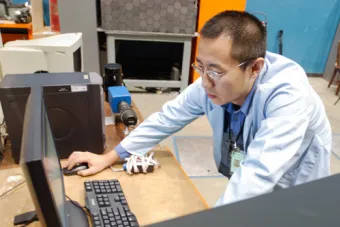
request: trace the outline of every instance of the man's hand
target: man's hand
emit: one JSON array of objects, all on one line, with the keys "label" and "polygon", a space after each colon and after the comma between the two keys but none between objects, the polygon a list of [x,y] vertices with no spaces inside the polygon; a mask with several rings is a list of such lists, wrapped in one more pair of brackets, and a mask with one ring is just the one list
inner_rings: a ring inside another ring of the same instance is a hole
[{"label": "man's hand", "polygon": [[71,169],[78,164],[83,163],[87,163],[89,168],[85,170],[78,171],[78,173],[76,174],[83,176],[87,176],[95,174],[99,172],[108,167],[119,159],[119,157],[116,151],[114,150],[113,150],[106,154],[100,155],[88,152],[73,152],[68,159],[67,165],[64,167],[66,167],[70,170]]}]

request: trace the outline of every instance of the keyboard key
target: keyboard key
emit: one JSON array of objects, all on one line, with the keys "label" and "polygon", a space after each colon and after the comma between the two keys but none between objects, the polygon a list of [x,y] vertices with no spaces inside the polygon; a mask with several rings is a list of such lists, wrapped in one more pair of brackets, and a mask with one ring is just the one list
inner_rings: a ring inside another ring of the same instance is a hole
[{"label": "keyboard key", "polygon": [[86,186],[86,191],[92,191],[92,187],[90,186]]},{"label": "keyboard key", "polygon": [[115,216],[119,216],[119,214],[118,210],[115,210],[114,213]]},{"label": "keyboard key", "polygon": [[115,198],[114,196],[114,201],[117,202],[121,201],[120,200],[120,199],[117,195]]},{"label": "keyboard key", "polygon": [[95,221],[100,221],[100,218],[98,216],[94,216],[93,219]]},{"label": "keyboard key", "polygon": [[95,221],[94,224],[97,225],[101,225],[101,222],[99,221]]},{"label": "keyboard key", "polygon": [[122,220],[123,222],[128,220],[127,217],[123,217]]},{"label": "keyboard key", "polygon": [[105,209],[101,209],[101,214],[103,215],[107,215],[107,213]]},{"label": "keyboard key", "polygon": [[118,225],[118,227],[125,227],[122,225]]},{"label": "keyboard key", "polygon": [[116,221],[117,220],[113,217],[111,217],[108,219],[112,222]]},{"label": "keyboard key", "polygon": [[107,206],[110,206],[110,203],[109,202],[105,202],[106,207]]},{"label": "keyboard key", "polygon": [[108,224],[107,224],[103,227],[112,227]]},{"label": "keyboard key", "polygon": [[124,207],[119,206],[118,209],[118,210],[121,215],[124,214],[125,216],[125,212],[123,208]]},{"label": "keyboard key", "polygon": [[126,213],[128,217],[133,216],[135,215],[131,212],[129,211],[128,211]]},{"label": "keyboard key", "polygon": [[108,220],[110,218],[106,215],[104,215],[101,217],[105,220]]},{"label": "keyboard key", "polygon": [[123,223],[121,220],[118,220],[117,223],[119,225]]},{"label": "keyboard key", "polygon": [[129,222],[123,222],[124,225],[127,226],[129,225]]},{"label": "keyboard key", "polygon": [[104,220],[104,224],[110,224],[110,221],[108,220]]},{"label": "keyboard key", "polygon": [[111,219],[111,216],[113,218],[114,217],[113,213],[109,213],[108,215]]},{"label": "keyboard key", "polygon": [[100,207],[106,206],[105,205],[105,203],[104,202],[100,202],[98,203]]},{"label": "keyboard key", "polygon": [[117,225],[117,223],[116,222],[112,222],[110,223],[112,227],[118,226]]},{"label": "keyboard key", "polygon": [[121,202],[123,205],[127,205],[127,201],[126,200],[122,200]]},{"label": "keyboard key", "polygon": [[124,210],[127,211],[129,211],[129,207],[128,206],[124,206]]},{"label": "keyboard key", "polygon": [[118,192],[122,192],[122,188],[119,186],[116,187]]},{"label": "keyboard key", "polygon": [[129,216],[128,220],[131,222],[136,222],[137,221],[135,217],[136,216]]}]

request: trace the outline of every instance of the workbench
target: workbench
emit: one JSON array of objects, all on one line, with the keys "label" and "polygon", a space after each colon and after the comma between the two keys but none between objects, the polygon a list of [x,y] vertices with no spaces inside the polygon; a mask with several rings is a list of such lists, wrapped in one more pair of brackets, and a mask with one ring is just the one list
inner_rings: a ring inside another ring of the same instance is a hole
[{"label": "workbench", "polygon": [[[100,180],[117,179],[119,180],[131,211],[135,214],[140,225],[143,226],[171,219],[204,210],[208,208],[208,206],[190,180],[178,163],[174,156],[168,149],[157,146],[152,150],[155,154],[154,157],[159,161],[161,166],[152,173],[146,174],[129,175],[125,172],[112,172],[109,168],[95,175],[87,177],[73,176],[64,176],[65,192],[67,196],[85,206],[85,192],[83,184],[85,180]],[[19,166],[14,164],[7,155],[6,159],[0,171],[0,218],[2,227],[13,226],[13,222],[14,216],[23,213],[34,210],[34,206],[27,187],[25,181],[10,191],[9,187],[12,186],[7,182],[8,176],[19,175],[23,175]],[[105,152],[107,152],[116,146],[124,137],[121,124],[106,126],[107,147]],[[112,116],[112,112],[108,103],[104,105],[106,118]],[[139,124],[143,119],[140,113],[134,103],[133,106],[139,117]],[[30,226],[40,226],[38,222],[30,224]],[[62,160],[60,164],[65,165],[66,160]]]}]

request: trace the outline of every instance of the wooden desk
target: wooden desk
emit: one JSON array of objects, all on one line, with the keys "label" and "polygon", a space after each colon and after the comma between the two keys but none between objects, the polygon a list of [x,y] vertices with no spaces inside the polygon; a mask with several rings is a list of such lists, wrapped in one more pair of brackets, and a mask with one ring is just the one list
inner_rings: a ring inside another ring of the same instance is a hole
[{"label": "wooden desk", "polygon": [[[85,200],[85,195],[83,182],[87,180],[93,180],[116,179],[120,181],[129,205],[133,213],[135,213],[139,223],[143,226],[200,211],[206,209],[208,206],[202,198],[190,180],[179,165],[172,153],[165,149],[159,148],[154,149],[155,157],[161,164],[161,168],[157,169],[152,173],[148,174],[139,174],[131,176],[124,172],[112,172],[109,168],[94,176],[86,177],[74,176],[64,177],[65,187],[65,192],[71,199],[75,200],[84,206]],[[1,226],[5,227],[12,226],[14,216],[35,209],[31,199],[26,183],[24,183],[0,198],[0,214]],[[111,125],[106,127],[108,150],[114,147],[124,137],[119,127]],[[19,167],[12,165],[11,168],[5,169],[0,171],[0,195],[7,191],[9,185],[7,182],[8,177],[22,173]],[[110,109],[107,104],[105,105],[106,115],[110,114]],[[28,226],[40,226],[37,222]],[[66,160],[62,160],[62,163]]]}]

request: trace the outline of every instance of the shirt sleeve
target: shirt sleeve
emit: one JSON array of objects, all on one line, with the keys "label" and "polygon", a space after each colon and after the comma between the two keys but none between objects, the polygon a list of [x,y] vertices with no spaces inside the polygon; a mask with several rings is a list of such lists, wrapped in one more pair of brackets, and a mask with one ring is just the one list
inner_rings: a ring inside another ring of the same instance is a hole
[{"label": "shirt sleeve", "polygon": [[216,204],[217,206],[242,200],[262,194],[271,192],[280,180],[292,167],[296,166],[303,155],[300,148],[305,136],[313,106],[308,103],[312,101],[308,96],[307,86],[301,86],[302,88],[293,87],[288,85],[277,89],[268,99],[263,113],[265,117],[255,135],[253,140],[246,150],[247,154],[239,169],[232,175],[225,191]]},{"label": "shirt sleeve", "polygon": [[114,149],[117,153],[121,160],[123,160],[131,155],[131,154],[126,151],[121,145],[122,144],[118,144]]},{"label": "shirt sleeve", "polygon": [[160,112],[155,113],[151,115],[129,134],[121,143],[121,145],[128,153],[141,156],[145,155],[146,153],[163,140],[172,134],[180,130],[191,122],[204,114],[203,104],[205,95],[205,93],[201,83],[201,79],[197,79],[194,83],[190,85],[180,94],[174,99],[164,104]]}]

